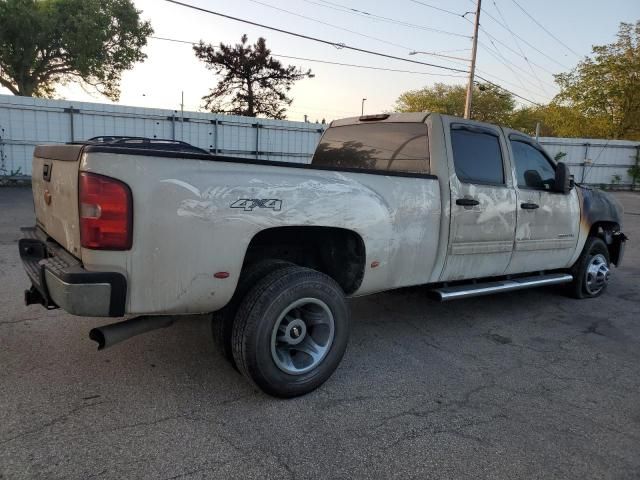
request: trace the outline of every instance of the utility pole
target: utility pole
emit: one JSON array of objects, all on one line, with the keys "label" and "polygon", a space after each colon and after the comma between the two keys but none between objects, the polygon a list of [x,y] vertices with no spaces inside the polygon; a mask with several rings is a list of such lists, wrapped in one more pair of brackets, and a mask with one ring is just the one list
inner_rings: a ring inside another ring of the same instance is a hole
[{"label": "utility pole", "polygon": [[477,0],[477,7],[475,16],[474,29],[471,64],[466,97],[464,117],[465,119],[469,119],[471,115],[472,98],[473,90],[476,61],[478,35],[479,21],[481,9],[481,0]]}]

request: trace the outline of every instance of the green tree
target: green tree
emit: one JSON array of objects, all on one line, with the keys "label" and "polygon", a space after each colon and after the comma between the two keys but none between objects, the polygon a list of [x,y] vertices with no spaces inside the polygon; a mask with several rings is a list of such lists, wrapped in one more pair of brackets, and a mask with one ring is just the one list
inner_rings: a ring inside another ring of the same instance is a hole
[{"label": "green tree", "polygon": [[506,121],[505,125],[531,135],[535,135],[536,125],[539,121],[541,125],[540,136],[596,138],[606,138],[609,134],[609,126],[606,118],[601,115],[587,116],[574,107],[552,103],[546,105],[520,108],[514,111],[510,118]]},{"label": "green tree", "polygon": [[150,24],[140,20],[140,11],[136,10],[131,0],[0,0],[0,84],[16,95],[51,97],[57,84],[76,81],[93,86],[102,94],[117,101],[120,93],[119,85],[122,72],[132,67],[135,62],[142,61],[146,56],[141,50],[152,31]]},{"label": "green tree", "polygon": [[[432,87],[426,87],[401,94],[396,103],[395,110],[401,112],[417,112],[426,111],[440,113],[462,117],[464,113],[464,109],[466,94],[466,87],[459,85],[449,85],[437,83]],[[472,118],[476,120],[494,123],[503,124],[508,121],[515,107],[515,102],[513,96],[489,84],[479,84],[474,87],[472,110]]]},{"label": "green tree", "polygon": [[582,60],[573,71],[554,76],[561,90],[554,100],[558,105],[572,107],[589,122],[595,118],[600,122],[605,121],[607,126],[606,136],[621,139],[640,139],[640,20],[634,24],[621,22],[616,42],[606,45],[593,47],[593,55]]},{"label": "green tree", "polygon": [[201,42],[193,47],[196,57],[205,63],[207,67],[222,77],[215,88],[210,90],[209,94],[203,97],[206,109],[216,113],[226,113],[253,117],[260,116],[277,119],[285,119],[286,108],[293,100],[287,95],[295,81],[312,76],[311,70],[303,71],[294,66],[283,66],[281,62],[272,57],[264,38],[260,37],[253,46],[247,44],[247,35],[243,35],[240,43],[233,46],[220,43],[219,47]]}]

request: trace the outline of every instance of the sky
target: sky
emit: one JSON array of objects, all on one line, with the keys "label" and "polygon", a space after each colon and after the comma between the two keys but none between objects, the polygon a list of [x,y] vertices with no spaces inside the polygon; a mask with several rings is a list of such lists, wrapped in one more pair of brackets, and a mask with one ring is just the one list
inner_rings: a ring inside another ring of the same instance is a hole
[{"label": "sky", "polygon": [[[202,111],[202,97],[217,83],[215,75],[196,59],[189,44],[160,39],[165,38],[189,42],[236,43],[245,32],[252,43],[263,35],[272,54],[404,71],[399,72],[326,64],[306,60],[278,57],[283,63],[311,69],[316,77],[297,82],[290,93],[294,100],[287,113],[289,120],[329,120],[360,114],[363,97],[365,114],[391,111],[401,93],[442,82],[449,84],[466,84],[466,74],[357,52],[300,38],[227,19],[160,0],[134,0],[144,19],[151,22],[155,32],[144,49],[147,59],[122,75],[120,105],[179,109],[183,92],[185,111]],[[189,4],[270,26],[347,45],[405,58],[464,70],[468,69],[473,28],[473,11],[462,17],[465,12],[475,10],[475,0],[330,0],[182,0]],[[476,73],[526,98],[518,101],[527,106],[528,100],[546,103],[557,93],[552,74],[568,71],[596,45],[612,43],[621,21],[634,22],[640,18],[640,0],[482,0]],[[104,102],[108,100],[77,85],[67,85],[57,89],[57,98],[85,101]],[[409,55],[411,51],[428,52]]]}]

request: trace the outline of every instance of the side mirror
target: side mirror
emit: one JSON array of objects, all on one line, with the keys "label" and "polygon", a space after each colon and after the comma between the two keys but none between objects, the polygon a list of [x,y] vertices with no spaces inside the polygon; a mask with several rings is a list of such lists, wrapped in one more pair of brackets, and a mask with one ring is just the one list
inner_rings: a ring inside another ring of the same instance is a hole
[{"label": "side mirror", "polygon": [[555,186],[554,191],[559,192],[566,194],[570,192],[574,185],[573,179],[570,173],[567,165],[563,162],[558,162],[556,167],[555,176]]}]

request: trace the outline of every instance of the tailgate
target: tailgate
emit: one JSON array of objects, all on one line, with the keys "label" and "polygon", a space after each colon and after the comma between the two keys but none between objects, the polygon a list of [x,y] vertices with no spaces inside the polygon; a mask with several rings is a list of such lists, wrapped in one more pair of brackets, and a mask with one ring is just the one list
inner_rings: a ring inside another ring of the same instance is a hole
[{"label": "tailgate", "polygon": [[32,186],[37,224],[51,237],[76,257],[80,257],[80,244],[78,198],[78,176],[79,162],[83,145],[55,145],[53,146],[40,146],[36,147],[32,164]]}]

